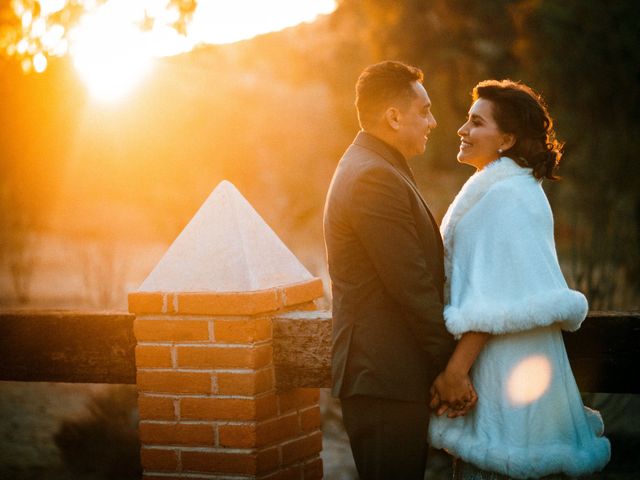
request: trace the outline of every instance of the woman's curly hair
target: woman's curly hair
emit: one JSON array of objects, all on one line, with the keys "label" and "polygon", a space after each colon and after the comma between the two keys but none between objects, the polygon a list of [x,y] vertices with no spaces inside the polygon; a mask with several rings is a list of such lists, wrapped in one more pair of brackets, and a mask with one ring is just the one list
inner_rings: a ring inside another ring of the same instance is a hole
[{"label": "woman's curly hair", "polygon": [[538,179],[547,178],[553,180],[560,179],[555,175],[562,157],[563,144],[557,141],[553,125],[553,121],[541,96],[523,83],[508,80],[488,80],[478,83],[474,88],[472,94],[474,101],[480,98],[488,100],[492,103],[492,110],[494,119],[501,131],[515,135],[516,140],[511,148],[503,152],[503,155],[511,158],[523,167],[533,168],[533,175]]}]

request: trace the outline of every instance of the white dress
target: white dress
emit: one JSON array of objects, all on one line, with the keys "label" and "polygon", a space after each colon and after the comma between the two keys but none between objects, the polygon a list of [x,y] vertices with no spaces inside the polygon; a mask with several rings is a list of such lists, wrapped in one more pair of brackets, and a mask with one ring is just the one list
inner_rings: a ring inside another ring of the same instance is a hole
[{"label": "white dress", "polygon": [[509,158],[503,157],[490,164],[467,181],[445,215],[441,228],[445,246],[446,296],[445,319],[448,330],[457,336],[469,331],[479,331],[493,334],[474,363],[471,374],[479,399],[475,408],[465,416],[452,419],[432,416],[429,431],[431,446],[448,450],[453,455],[482,469],[516,478],[537,478],[556,473],[578,476],[601,470],[610,459],[610,443],[603,435],[603,423],[599,413],[584,407],[567,358],[561,330],[577,330],[586,316],[588,307],[585,297],[580,293],[569,289],[559,267],[554,243],[552,213],[541,185],[533,176],[530,169],[522,168]]}]

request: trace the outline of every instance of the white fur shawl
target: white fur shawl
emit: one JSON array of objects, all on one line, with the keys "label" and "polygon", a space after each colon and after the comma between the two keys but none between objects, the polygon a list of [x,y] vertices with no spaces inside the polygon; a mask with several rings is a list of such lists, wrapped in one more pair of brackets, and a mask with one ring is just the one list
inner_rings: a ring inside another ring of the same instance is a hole
[{"label": "white fur shawl", "polygon": [[502,157],[475,174],[467,181],[447,211],[441,226],[445,249],[445,267],[447,278],[445,289],[446,308],[444,313],[448,331],[457,336],[468,331],[484,331],[494,334],[521,331],[558,322],[563,329],[573,331],[579,328],[587,313],[588,307],[586,299],[581,293],[569,289],[559,267],[553,235],[553,220],[551,210],[541,185],[531,174],[531,170],[520,167],[510,158]]}]

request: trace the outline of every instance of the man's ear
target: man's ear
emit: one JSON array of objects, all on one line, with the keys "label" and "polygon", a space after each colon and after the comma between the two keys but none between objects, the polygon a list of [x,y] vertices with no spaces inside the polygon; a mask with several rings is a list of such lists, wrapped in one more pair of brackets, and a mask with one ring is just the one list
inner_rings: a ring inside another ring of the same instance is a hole
[{"label": "man's ear", "polygon": [[506,151],[513,147],[515,145],[516,141],[516,137],[514,134],[510,133],[506,133],[502,134],[502,142],[500,146],[501,151]]},{"label": "man's ear", "polygon": [[388,107],[384,114],[384,119],[390,128],[397,131],[400,127],[400,123],[399,119],[400,115],[400,111],[395,107]]}]

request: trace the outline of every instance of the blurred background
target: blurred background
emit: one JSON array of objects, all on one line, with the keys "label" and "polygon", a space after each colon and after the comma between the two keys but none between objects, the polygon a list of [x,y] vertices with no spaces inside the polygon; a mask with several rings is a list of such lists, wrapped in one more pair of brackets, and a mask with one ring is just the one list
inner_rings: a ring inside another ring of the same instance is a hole
[{"label": "blurred background", "polygon": [[[364,66],[389,58],[422,67],[438,127],[430,137],[425,155],[410,161],[420,187],[438,220],[472,170],[455,162],[459,141],[455,131],[464,121],[474,84],[488,78],[521,80],[542,93],[555,120],[558,137],[566,143],[559,183],[544,183],[554,212],[558,253],[568,283],[586,294],[593,310],[640,311],[640,90],[640,4],[634,0],[328,0],[324,1],[90,0],[0,0],[0,308],[127,309],[126,292],[136,289],[217,184],[225,178],[233,183],[310,271],[328,284],[322,239],[322,204],[336,163],[359,129],[353,104],[355,80]],[[139,472],[69,463],[68,450],[89,448],[87,438],[113,445],[116,437],[123,451],[103,456],[122,459],[135,450],[135,387],[0,382],[0,478],[136,478]],[[599,478],[637,478],[640,472],[634,453],[640,445],[639,401],[634,395],[586,395],[584,400],[603,411],[610,436],[617,438],[612,465]],[[326,478],[355,478],[335,403],[324,395]]]}]

